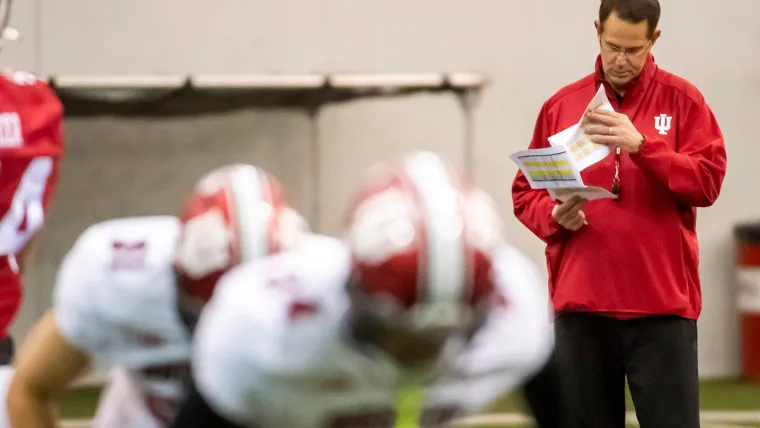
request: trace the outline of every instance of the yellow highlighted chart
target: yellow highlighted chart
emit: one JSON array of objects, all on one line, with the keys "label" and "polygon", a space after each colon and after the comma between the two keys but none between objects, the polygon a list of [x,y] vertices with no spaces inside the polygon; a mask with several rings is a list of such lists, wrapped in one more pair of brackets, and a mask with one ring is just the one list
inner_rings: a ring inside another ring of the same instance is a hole
[{"label": "yellow highlighted chart", "polygon": [[603,110],[614,111],[607,98],[604,87],[600,85],[596,93],[577,123],[548,138],[551,147],[546,148],[525,150],[514,153],[509,156],[519,167],[533,189],[546,189],[554,200],[564,201],[577,194],[587,200],[613,198],[613,194],[604,188],[593,186],[586,186],[583,182],[580,171],[608,156],[610,152],[609,147],[593,143],[584,128],[586,124],[584,120],[586,112],[597,108]]},{"label": "yellow highlighted chart", "polygon": [[571,158],[572,156],[568,149],[561,147],[551,147],[549,148],[519,151],[510,156],[513,160],[521,169],[533,188],[547,189],[552,188],[583,187],[582,179],[580,175],[580,171],[576,168]]},{"label": "yellow highlighted chart", "polygon": [[574,195],[578,195],[588,200],[614,198],[613,194],[604,188],[593,186],[586,186],[583,182],[580,172],[574,160],[574,156],[567,147],[562,146],[518,151],[509,156],[518,165],[533,189],[546,189],[554,200],[565,201]]}]

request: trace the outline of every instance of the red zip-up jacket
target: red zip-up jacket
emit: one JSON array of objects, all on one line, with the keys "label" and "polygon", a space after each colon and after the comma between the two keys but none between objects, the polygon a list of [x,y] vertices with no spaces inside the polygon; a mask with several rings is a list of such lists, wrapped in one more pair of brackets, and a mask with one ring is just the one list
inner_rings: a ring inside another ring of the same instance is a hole
[{"label": "red zip-up jacket", "polygon": [[[701,310],[702,302],[698,268],[699,252],[696,231],[696,208],[711,206],[719,195],[726,169],[727,160],[722,133],[714,116],[700,92],[689,82],[659,68],[650,55],[638,79],[628,87],[621,99],[604,80],[599,57],[595,72],[561,89],[544,104],[538,116],[530,149],[549,147],[548,137],[577,123],[600,85],[604,83],[607,95],[615,110],[627,115],[645,140],[637,154],[622,152],[620,156],[620,199],[591,200],[584,209],[588,224],[576,232],[567,231],[552,219],[551,212],[556,203],[545,190],[533,190],[521,172],[515,177],[512,188],[514,212],[518,219],[545,243],[550,292],[556,312],[576,311],[600,313],[621,318],[669,314],[697,320]],[[582,172],[584,183],[611,189],[614,176],[615,154],[613,148],[610,155]]]}]

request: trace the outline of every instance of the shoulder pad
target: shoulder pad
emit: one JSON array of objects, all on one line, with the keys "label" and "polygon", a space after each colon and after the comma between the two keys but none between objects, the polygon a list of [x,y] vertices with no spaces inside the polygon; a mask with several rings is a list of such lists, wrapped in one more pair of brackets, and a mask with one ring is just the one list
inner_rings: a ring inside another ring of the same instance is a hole
[{"label": "shoulder pad", "polygon": [[[65,269],[71,273],[77,272],[76,287],[88,287],[85,283],[101,289],[100,282],[106,278],[125,272],[156,268],[165,263],[173,250],[179,230],[179,221],[174,217],[157,217],[139,217],[110,220],[92,225],[82,233],[64,259]],[[98,278],[94,281],[85,280]]]},{"label": "shoulder pad", "polygon": [[4,91],[16,94],[27,94],[33,96],[35,100],[40,101],[50,100],[58,101],[57,97],[46,81],[40,79],[32,73],[27,71],[4,68],[0,70],[0,86]]},{"label": "shoulder pad", "polygon": [[12,142],[5,141],[2,149],[15,151],[17,155],[30,157],[43,156],[52,156],[59,157],[63,152],[64,143],[62,129],[63,106],[55,93],[46,82],[38,79],[29,72],[6,70],[0,71],[0,96],[4,102],[4,110],[0,115],[0,130],[6,134],[12,130],[16,131],[21,135]]},{"label": "shoulder pad", "polygon": [[64,259],[58,272],[54,292],[54,310],[59,328],[70,343],[89,353],[98,353],[113,339],[112,332],[107,327],[109,323],[125,319],[134,319],[136,313],[142,319],[152,319],[142,303],[161,293],[167,287],[158,287],[167,282],[167,275],[160,276],[161,271],[173,275],[169,265],[176,238],[171,234],[179,230],[178,219],[171,217],[146,217],[140,218],[111,220],[93,225],[82,233]]},{"label": "shoulder pad", "polygon": [[20,86],[25,86],[34,85],[41,82],[37,77],[37,76],[30,72],[22,70],[17,70],[8,68],[4,68],[0,70],[0,75],[2,75],[4,79],[13,83]]},{"label": "shoulder pad", "polygon": [[[330,334],[332,325],[339,323],[343,300],[334,296],[343,296],[342,292],[345,281],[343,266],[348,264],[340,252],[331,252],[343,247],[332,247],[333,242],[318,239],[303,247],[241,266],[223,276],[210,303],[204,309],[201,322],[213,337],[224,335],[229,339],[229,347],[235,347],[272,371],[290,371],[297,367],[305,368],[320,361],[321,346],[309,346]],[[320,241],[330,245],[319,245]]]}]

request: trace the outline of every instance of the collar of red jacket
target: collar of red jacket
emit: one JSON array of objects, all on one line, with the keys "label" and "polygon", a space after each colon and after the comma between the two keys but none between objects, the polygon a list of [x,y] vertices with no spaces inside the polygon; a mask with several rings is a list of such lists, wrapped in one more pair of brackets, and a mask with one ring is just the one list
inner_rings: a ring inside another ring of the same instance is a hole
[{"label": "collar of red jacket", "polygon": [[[655,62],[654,58],[652,54],[648,54],[646,62],[639,76],[630,83],[626,89],[624,99],[626,103],[633,102],[642,94],[651,82],[658,67]],[[606,83],[601,60],[601,54],[596,58],[595,73],[595,77],[596,87],[604,82],[607,95],[610,100],[616,99],[617,95],[610,85]]]}]

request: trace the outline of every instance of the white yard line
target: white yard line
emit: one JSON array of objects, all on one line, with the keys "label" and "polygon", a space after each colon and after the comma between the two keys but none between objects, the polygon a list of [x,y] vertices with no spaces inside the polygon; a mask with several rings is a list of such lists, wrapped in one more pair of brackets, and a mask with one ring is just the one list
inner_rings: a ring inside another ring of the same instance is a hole
[{"label": "white yard line", "polygon": [[701,426],[703,428],[748,428],[748,426],[746,425],[734,425],[722,423],[721,424],[711,423],[702,423]]},{"label": "white yard line", "polygon": [[701,411],[700,414],[702,420],[707,421],[744,422],[760,422],[760,411]]},{"label": "white yard line", "polygon": [[528,423],[532,421],[532,418],[522,414],[514,413],[499,413],[495,414],[485,414],[472,416],[458,420],[458,424],[470,426],[493,425],[498,424],[515,425]]},{"label": "white yard line", "polygon": [[[700,415],[705,428],[736,428],[737,426],[730,424],[734,422],[751,423],[756,423],[760,424],[760,411],[703,411]],[[472,416],[461,420],[461,425],[474,426],[494,425],[496,424],[515,425],[528,423],[532,420],[530,417],[516,413],[497,413]],[[637,420],[634,412],[627,412],[627,422],[637,425]]]},{"label": "white yard line", "polygon": [[60,426],[62,428],[90,428],[91,420],[89,419],[70,419],[68,420],[62,420]]}]

